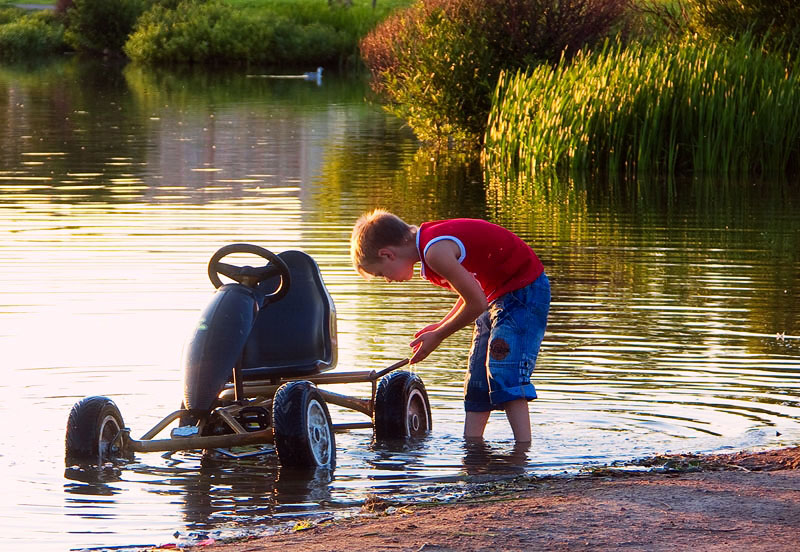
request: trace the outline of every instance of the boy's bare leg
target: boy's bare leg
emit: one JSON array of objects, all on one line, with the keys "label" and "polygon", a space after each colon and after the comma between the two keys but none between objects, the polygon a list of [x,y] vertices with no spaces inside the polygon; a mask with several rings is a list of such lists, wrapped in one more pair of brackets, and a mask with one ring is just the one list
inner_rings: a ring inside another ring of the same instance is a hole
[{"label": "boy's bare leg", "polygon": [[503,404],[505,413],[514,434],[515,439],[517,443],[527,443],[531,441],[531,435],[530,416],[528,406],[528,401],[525,399],[517,399]]},{"label": "boy's bare leg", "polygon": [[464,435],[465,439],[478,439],[482,438],[485,428],[491,413],[490,411],[482,412],[475,412],[467,411],[465,416]]}]

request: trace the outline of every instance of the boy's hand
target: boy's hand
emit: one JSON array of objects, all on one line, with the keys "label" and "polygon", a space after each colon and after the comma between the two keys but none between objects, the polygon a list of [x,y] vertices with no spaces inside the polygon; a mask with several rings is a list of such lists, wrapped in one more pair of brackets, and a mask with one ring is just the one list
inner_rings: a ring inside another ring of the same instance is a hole
[{"label": "boy's hand", "polygon": [[417,338],[409,343],[413,350],[413,354],[409,361],[410,364],[414,364],[423,360],[439,346],[443,339],[436,331],[426,331],[422,330],[417,334]]}]

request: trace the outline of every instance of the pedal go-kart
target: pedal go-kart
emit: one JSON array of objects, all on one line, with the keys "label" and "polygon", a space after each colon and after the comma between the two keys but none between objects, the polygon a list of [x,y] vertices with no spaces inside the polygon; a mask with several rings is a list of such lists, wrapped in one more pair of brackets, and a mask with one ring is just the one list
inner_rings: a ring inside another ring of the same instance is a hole
[{"label": "pedal go-kart", "polygon": [[[115,403],[105,396],[86,397],[74,405],[68,417],[65,443],[67,465],[99,465],[133,457],[134,453],[188,450],[219,450],[236,457],[234,449],[254,445],[273,444],[280,466],[306,468],[335,466],[335,431],[373,427],[376,440],[420,437],[430,431],[432,423],[429,401],[422,379],[408,371],[395,371],[408,363],[407,359],[379,371],[331,372],[337,361],[337,335],[335,306],[323,282],[317,263],[308,254],[291,249],[277,255],[257,245],[234,244],[220,248],[209,261],[208,274],[216,290],[184,350],[183,401],[179,410],[170,413],[139,439],[132,438]],[[370,398],[356,398],[320,388],[321,384],[372,382]],[[370,417],[370,421],[333,425],[327,403],[358,411]],[[267,264],[259,267],[237,266],[221,262],[226,256],[245,253],[263,258]],[[169,436],[158,438],[171,425]],[[233,281],[223,284],[220,274]]]}]

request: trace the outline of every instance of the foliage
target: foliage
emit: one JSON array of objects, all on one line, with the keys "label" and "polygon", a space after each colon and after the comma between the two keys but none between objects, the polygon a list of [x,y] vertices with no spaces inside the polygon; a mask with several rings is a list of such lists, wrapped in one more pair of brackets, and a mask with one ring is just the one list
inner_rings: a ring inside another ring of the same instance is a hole
[{"label": "foliage", "polygon": [[56,13],[64,15],[66,14],[68,10],[74,6],[74,0],[56,0],[55,6],[54,8]]},{"label": "foliage", "polygon": [[258,25],[258,21],[243,16],[241,12],[217,0],[206,2],[187,0],[179,3],[173,8],[163,5],[155,5],[141,17],[124,47],[125,53],[133,60],[155,63],[167,61],[188,62],[227,61],[247,54],[258,44],[264,44],[270,37],[271,29]]},{"label": "foliage", "polygon": [[26,15],[26,10],[18,7],[12,6],[0,6],[0,26],[17,20]]},{"label": "foliage", "polygon": [[725,37],[737,37],[747,33],[770,42],[800,44],[800,3],[796,0],[685,0],[692,8],[703,28]]},{"label": "foliage", "polygon": [[568,56],[586,44],[592,44],[605,35],[620,18],[628,0],[421,0],[414,5],[391,16],[368,35],[361,43],[362,55],[372,75],[372,87],[388,104],[389,109],[408,122],[421,139],[432,140],[443,138],[460,139],[479,138],[484,132],[491,94],[501,70],[518,68],[542,60],[556,62],[564,53]]},{"label": "foliage", "polygon": [[629,26],[626,30],[626,34],[638,40],[649,40],[670,39],[696,33],[696,27],[693,21],[693,13],[687,4],[687,0],[635,0],[632,4],[632,14],[629,20]]},{"label": "foliage", "polygon": [[[115,54],[130,51],[137,60],[156,63],[177,62],[216,63],[261,63],[317,66],[328,63],[357,64],[359,59],[358,45],[362,37],[393,10],[406,5],[412,0],[388,0],[379,2],[373,7],[371,0],[358,0],[342,3],[317,0],[212,0],[209,6],[199,0],[55,0],[55,13],[65,18],[67,25],[64,41],[72,48],[84,52]],[[0,7],[0,24],[18,19],[26,12],[20,8]],[[155,11],[139,26],[138,19],[151,8]],[[198,52],[193,52],[189,41],[199,39]],[[170,50],[159,50],[162,44],[169,44]],[[247,29],[250,36],[244,36],[243,29]],[[233,22],[244,25],[238,29]]]},{"label": "foliage", "polygon": [[56,53],[64,49],[63,35],[64,31],[63,25],[51,14],[44,11],[31,12],[12,19],[4,20],[5,10],[0,10],[0,60],[7,61],[17,61]]},{"label": "foliage", "polygon": [[795,60],[768,53],[750,36],[736,42],[720,44],[696,39],[677,45],[646,46],[610,44],[598,53],[581,52],[572,63],[563,60],[555,69],[544,64],[528,72],[506,73],[499,79],[485,141],[484,160],[487,166],[500,171],[517,169],[522,175],[547,170],[598,170],[627,174],[692,172],[697,173],[737,175],[791,172],[800,168],[800,68]]},{"label": "foliage", "polygon": [[278,64],[292,62],[313,62],[321,63],[335,59],[344,40],[338,31],[320,23],[301,25],[285,17],[271,17],[237,9],[220,0],[201,2],[197,0],[181,0],[173,9],[157,4],[141,17],[124,48],[125,53],[133,60],[151,63],[177,62],[182,63],[229,63],[244,62]]},{"label": "foliage", "polygon": [[73,6],[67,9],[68,26],[65,35],[66,42],[76,50],[83,51],[105,53],[121,53],[122,47],[140,15],[149,7],[151,0],[74,0]]}]

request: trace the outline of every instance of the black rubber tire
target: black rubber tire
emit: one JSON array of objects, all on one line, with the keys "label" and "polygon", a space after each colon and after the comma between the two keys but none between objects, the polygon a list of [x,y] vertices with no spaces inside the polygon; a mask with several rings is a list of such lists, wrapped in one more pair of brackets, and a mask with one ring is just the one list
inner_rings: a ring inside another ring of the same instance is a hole
[{"label": "black rubber tire", "polygon": [[111,462],[125,458],[129,460],[132,456],[125,446],[125,437],[122,431],[125,427],[122,416],[118,408],[111,399],[101,396],[91,396],[83,399],[74,405],[70,412],[66,428],[65,449],[65,460],[67,465],[80,464],[88,464],[101,466],[107,462]]},{"label": "black rubber tire", "polygon": [[400,439],[422,437],[430,432],[432,425],[432,419],[429,399],[423,382],[417,375],[406,371],[398,371],[391,373],[380,380],[376,393],[374,415],[373,419],[375,438],[379,440],[390,439]]},{"label": "black rubber tire", "polygon": [[334,469],[336,454],[334,433],[330,415],[326,403],[315,385],[306,381],[295,381],[284,384],[276,391],[273,402],[272,423],[274,430],[274,442],[279,461],[282,467],[293,468],[312,468],[321,467]]}]

